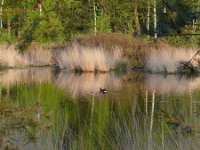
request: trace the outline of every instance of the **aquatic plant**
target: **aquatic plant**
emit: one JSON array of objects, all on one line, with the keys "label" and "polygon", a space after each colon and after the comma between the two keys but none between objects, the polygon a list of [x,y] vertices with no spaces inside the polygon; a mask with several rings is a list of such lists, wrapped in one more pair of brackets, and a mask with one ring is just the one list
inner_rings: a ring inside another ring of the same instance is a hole
[{"label": "aquatic plant", "polygon": [[25,107],[21,107],[16,104],[6,102],[2,100],[0,102],[0,119],[1,117],[0,124],[0,149],[17,149],[22,147],[27,144],[31,143],[39,137],[42,132],[49,127],[47,124],[48,121],[48,117],[42,112],[40,112],[41,107],[40,104],[35,104],[30,107],[31,106]]},{"label": "aquatic plant", "polygon": [[122,51],[120,47],[113,47],[109,50],[107,50],[102,47],[97,47],[83,46],[81,45],[77,42],[73,42],[63,50],[56,56],[56,60],[57,64],[61,69],[68,70],[77,70],[89,72],[93,72],[97,70],[102,72],[106,72],[114,68],[117,62],[122,61]]}]

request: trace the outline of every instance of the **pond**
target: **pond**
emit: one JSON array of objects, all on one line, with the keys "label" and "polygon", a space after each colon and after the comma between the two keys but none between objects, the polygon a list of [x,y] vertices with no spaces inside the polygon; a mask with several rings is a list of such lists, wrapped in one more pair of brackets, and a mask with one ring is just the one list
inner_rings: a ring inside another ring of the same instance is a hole
[{"label": "pond", "polygon": [[[148,74],[137,72],[123,74],[107,73],[89,73],[77,74],[66,72],[58,72],[53,68],[45,68],[12,69],[0,71],[0,149],[18,149],[65,150],[63,149],[76,150],[80,149],[84,150],[105,149],[121,150],[138,149],[199,149],[200,145],[200,77],[190,77],[171,75]],[[109,92],[105,94],[99,92],[99,88],[106,88]]]}]

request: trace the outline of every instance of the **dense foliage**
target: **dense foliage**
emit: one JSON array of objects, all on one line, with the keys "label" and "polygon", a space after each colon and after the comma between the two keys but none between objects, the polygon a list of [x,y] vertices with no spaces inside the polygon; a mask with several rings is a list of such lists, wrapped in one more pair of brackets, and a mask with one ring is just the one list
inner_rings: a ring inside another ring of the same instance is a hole
[{"label": "dense foliage", "polygon": [[[188,34],[198,34],[199,11],[200,4],[198,1],[188,0],[173,0],[169,1],[165,0],[145,0],[143,1],[135,0],[62,0],[7,0],[1,0],[0,11],[0,24],[1,22],[0,31],[0,41],[15,40],[24,43],[28,43],[33,41],[42,42],[60,42],[68,40],[76,36],[87,33],[102,32],[121,32],[135,36],[138,35],[145,37],[148,35],[153,36],[156,31],[159,37],[163,37],[169,40],[173,39],[172,42],[175,43],[179,41],[185,42],[189,40],[191,43],[191,39],[198,43],[198,36],[192,36],[193,38],[188,38]],[[156,18],[157,26],[155,30],[155,18]]]}]

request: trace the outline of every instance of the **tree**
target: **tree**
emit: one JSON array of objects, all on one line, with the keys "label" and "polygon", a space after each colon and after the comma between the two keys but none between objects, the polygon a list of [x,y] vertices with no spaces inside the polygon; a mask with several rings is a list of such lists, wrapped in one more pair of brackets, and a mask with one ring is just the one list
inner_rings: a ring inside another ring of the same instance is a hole
[{"label": "tree", "polygon": [[156,4],[156,0],[154,0],[154,38],[157,39],[157,9],[156,6],[157,8]]},{"label": "tree", "polygon": [[138,1],[136,0],[135,1],[134,6],[135,4],[134,9],[135,20],[136,30],[136,34],[139,35],[141,34],[140,23],[138,15]]},{"label": "tree", "polygon": [[0,14],[0,28],[3,29],[3,17],[2,19],[3,10],[4,0],[1,0]]},{"label": "tree", "polygon": [[96,8],[96,4],[95,0],[93,0],[93,4],[94,18],[94,32],[96,36],[97,30],[97,19]]}]

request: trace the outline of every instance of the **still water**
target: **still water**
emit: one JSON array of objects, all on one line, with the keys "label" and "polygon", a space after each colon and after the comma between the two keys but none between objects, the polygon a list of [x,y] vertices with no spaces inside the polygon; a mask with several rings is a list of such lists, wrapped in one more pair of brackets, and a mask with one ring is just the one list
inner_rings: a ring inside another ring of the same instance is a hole
[{"label": "still water", "polygon": [[[136,149],[140,150],[167,149],[183,149],[187,150],[195,149],[199,149],[200,145],[200,77],[189,77],[170,75],[161,75],[137,73],[117,74],[111,73],[97,74],[89,73],[77,74],[66,72],[62,72],[56,73],[53,68],[28,68],[30,69],[5,70],[0,72],[0,149],[54,150],[93,150],[97,149],[102,150],[129,150]],[[106,88],[109,92],[105,94],[99,92],[99,88]]]}]

